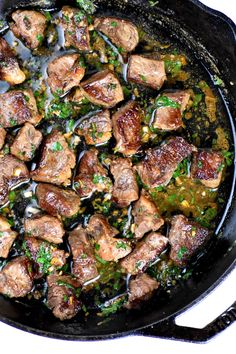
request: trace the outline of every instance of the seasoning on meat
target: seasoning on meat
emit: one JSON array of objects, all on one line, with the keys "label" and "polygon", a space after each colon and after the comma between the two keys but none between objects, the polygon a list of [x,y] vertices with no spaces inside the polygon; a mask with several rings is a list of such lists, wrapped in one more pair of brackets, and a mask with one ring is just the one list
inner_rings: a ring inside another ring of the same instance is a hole
[{"label": "seasoning on meat", "polygon": [[37,11],[29,10],[18,10],[13,12],[11,16],[14,22],[11,26],[11,29],[16,37],[22,38],[26,45],[30,47],[31,49],[35,49],[39,47],[43,42],[45,36],[46,24],[46,17],[41,13]]},{"label": "seasoning on meat", "polygon": [[136,165],[136,169],[143,183],[149,187],[153,188],[159,186],[168,184],[172,176],[178,165],[181,161],[187,157],[194,151],[196,151],[196,148],[181,137],[172,137],[165,143],[159,147],[154,149],[149,149],[146,154],[146,156],[143,161]]},{"label": "seasoning on meat", "polygon": [[10,148],[11,154],[23,161],[29,161],[33,159],[36,151],[38,148],[42,140],[42,134],[38,129],[37,131],[33,125],[29,123],[25,123],[25,124],[19,131],[13,143]]},{"label": "seasoning on meat", "polygon": [[78,213],[80,208],[80,199],[78,195],[74,191],[70,190],[66,190],[55,186],[50,184],[46,184],[40,183],[37,187],[36,194],[40,208],[47,212],[49,214],[55,216],[60,216],[70,218]]},{"label": "seasoning on meat", "polygon": [[117,143],[115,149],[117,151],[127,156],[135,154],[141,145],[141,124],[142,114],[140,106],[134,101],[130,101],[120,109],[112,116],[113,132],[115,138]]},{"label": "seasoning on meat", "polygon": [[109,224],[107,220],[104,216],[99,214],[94,214],[90,219],[87,228],[87,232],[92,235],[96,242],[96,254],[101,258],[106,261],[113,261],[115,262],[124,257],[131,252],[131,248],[127,240],[113,237],[120,233],[116,229]]},{"label": "seasoning on meat", "polygon": [[68,240],[71,250],[73,257],[72,273],[78,278],[82,285],[87,281],[97,277],[98,275],[98,271],[96,265],[96,261],[93,247],[90,241],[87,233],[80,224],[74,230],[70,232]]},{"label": "seasoning on meat", "polygon": [[74,152],[70,149],[66,140],[62,133],[55,130],[46,137],[43,143],[43,146],[41,158],[38,164],[38,168],[30,173],[33,180],[41,182],[47,182],[52,183],[58,185],[67,185],[71,183],[72,170],[75,166],[76,161]]},{"label": "seasoning on meat", "polygon": [[15,85],[20,84],[25,81],[26,77],[24,73],[20,68],[14,52],[12,49],[4,39],[0,37],[0,80],[4,80],[6,81],[11,85]]},{"label": "seasoning on meat", "polygon": [[98,159],[98,150],[92,149],[85,152],[80,161],[79,164],[78,172],[74,180],[74,186],[80,197],[87,197],[96,191],[101,192],[109,192],[112,186],[112,182],[108,176],[107,170],[102,166]]},{"label": "seasoning on meat", "polygon": [[209,188],[216,188],[220,185],[222,177],[222,172],[224,168],[225,164],[224,163],[224,159],[223,155],[219,152],[211,150],[202,150],[194,153],[193,161],[191,167],[191,177],[200,181],[204,185]]},{"label": "seasoning on meat", "polygon": [[200,250],[201,248],[210,237],[209,230],[203,227],[197,223],[189,220],[183,215],[177,215],[172,218],[171,224],[171,228],[169,234],[169,242],[171,246],[170,257],[177,265],[181,266],[185,266],[187,262],[192,256],[194,254]]},{"label": "seasoning on meat", "polygon": [[3,156],[0,156],[0,205],[2,205],[6,203],[8,199],[8,193],[11,188],[15,187],[19,184],[28,180],[29,178],[29,172],[25,164],[21,161],[11,155],[7,155]]},{"label": "seasoning on meat", "polygon": [[0,127],[0,151],[4,145],[5,141],[6,135],[7,134],[5,129]]},{"label": "seasoning on meat", "polygon": [[50,309],[52,309],[53,315],[61,320],[67,320],[73,318],[77,314],[81,307],[81,305],[78,299],[81,289],[81,285],[79,281],[75,278],[69,275],[64,275],[52,274],[47,277],[48,291],[47,300],[47,304]]},{"label": "seasoning on meat", "polygon": [[166,92],[157,98],[155,104],[157,108],[156,109],[154,115],[154,120],[152,124],[154,128],[168,131],[180,129],[183,126],[182,115],[186,108],[190,97],[190,94],[186,91],[177,90],[173,92]]},{"label": "seasoning on meat", "polygon": [[28,258],[24,256],[20,256],[15,258],[8,262],[5,266],[0,272],[0,293],[5,295],[11,298],[16,297],[23,297],[27,295],[31,290],[33,286],[32,265]]},{"label": "seasoning on meat", "polygon": [[11,230],[11,227],[8,221],[5,217],[1,216],[0,217],[0,258],[7,258],[11,247],[13,243],[17,236],[17,232]]},{"label": "seasoning on meat", "polygon": [[143,85],[144,86],[150,87],[156,90],[158,90],[163,86],[164,82],[167,78],[166,79],[165,66],[164,61],[161,61],[144,57],[140,55],[131,55],[129,61],[128,66],[127,77],[128,81]]},{"label": "seasoning on meat", "polygon": [[81,85],[84,95],[88,100],[97,105],[103,106],[107,108],[112,108],[124,99],[123,91],[120,83],[114,73],[109,70],[104,70],[93,75],[87,80],[82,82]]},{"label": "seasoning on meat", "polygon": [[117,158],[112,161],[111,166],[111,172],[114,178],[114,185],[112,194],[115,201],[119,207],[126,207],[130,205],[134,201],[138,199],[139,195],[139,191],[137,182],[135,174],[132,168],[132,164],[129,158]]},{"label": "seasoning on meat", "polygon": [[65,47],[73,47],[81,51],[91,51],[90,44],[90,37],[88,29],[88,22],[86,16],[78,9],[73,8],[68,6],[62,6],[62,19],[61,21],[64,32],[65,42]]},{"label": "seasoning on meat", "polygon": [[28,122],[34,125],[38,124],[42,118],[39,114],[38,111],[33,93],[31,90],[13,90],[5,93],[0,94],[0,123],[1,127],[5,128],[9,128],[20,125],[25,124],[23,123]]},{"label": "seasoning on meat", "polygon": [[156,260],[159,255],[163,252],[166,247],[168,243],[168,239],[159,233],[152,232],[146,236],[143,240],[139,242],[131,253],[125,258],[120,263],[122,267],[126,272],[134,275],[143,272],[150,264]]},{"label": "seasoning on meat", "polygon": [[46,274],[53,272],[56,270],[61,268],[66,262],[66,256],[64,250],[60,250],[54,245],[45,241],[40,240],[33,237],[29,237],[25,236],[23,244],[23,247],[25,254],[29,259],[33,261],[37,269],[37,277],[40,277]]},{"label": "seasoning on meat", "polygon": [[32,237],[54,243],[55,244],[59,244],[63,242],[63,237],[65,232],[62,225],[61,221],[57,218],[53,216],[47,215],[38,215],[32,218],[28,218],[24,220],[24,225],[25,233],[28,237]]},{"label": "seasoning on meat", "polygon": [[109,110],[104,110],[97,112],[94,114],[84,117],[77,127],[76,131],[78,135],[83,136],[84,136],[85,140],[88,145],[95,145],[104,143],[108,142],[112,135],[112,127]]},{"label": "seasoning on meat", "polygon": [[161,217],[157,207],[153,201],[151,199],[148,193],[143,190],[142,189],[141,195],[139,199],[134,205],[132,212],[132,214],[134,218],[134,223],[135,227],[134,230],[135,238],[139,239],[143,237],[147,232],[153,231],[157,231],[164,223],[164,221],[162,217]]},{"label": "seasoning on meat", "polygon": [[142,302],[145,301],[149,300],[152,296],[155,290],[159,288],[160,284],[160,283],[155,280],[155,279],[144,273],[140,274],[138,274],[135,278],[131,279],[129,285],[129,290],[128,303],[124,306],[129,309],[135,308],[139,308]]},{"label": "seasoning on meat", "polygon": [[115,45],[119,48],[126,52],[130,52],[134,50],[138,44],[139,40],[138,30],[135,25],[131,22],[123,19],[112,17],[100,17],[95,19],[94,24],[94,28],[106,35],[111,41]]},{"label": "seasoning on meat", "polygon": [[58,57],[51,61],[48,65],[48,83],[52,92],[59,94],[63,94],[67,92],[74,87],[78,86],[85,73],[85,69],[83,64],[81,64],[81,58],[79,54],[72,53],[74,54],[66,54]]}]

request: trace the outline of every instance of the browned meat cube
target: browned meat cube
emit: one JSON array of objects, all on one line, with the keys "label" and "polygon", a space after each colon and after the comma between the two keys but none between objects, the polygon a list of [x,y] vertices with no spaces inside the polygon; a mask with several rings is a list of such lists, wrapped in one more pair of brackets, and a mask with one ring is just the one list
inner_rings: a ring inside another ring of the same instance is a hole
[{"label": "browned meat cube", "polygon": [[152,262],[156,260],[158,256],[162,253],[166,247],[168,243],[168,239],[162,235],[158,233],[152,232],[136,245],[135,249],[125,258],[120,263],[123,269],[128,273],[133,274],[137,274],[143,272]]},{"label": "browned meat cube", "polygon": [[111,138],[112,134],[112,127],[109,110],[103,110],[84,118],[77,127],[77,134],[81,136],[84,136],[85,138],[86,143],[90,145],[101,144],[106,142]]},{"label": "browned meat cube", "polygon": [[71,183],[70,179],[72,175],[72,170],[75,166],[76,162],[75,153],[70,149],[66,140],[62,133],[58,131],[54,131],[46,137],[43,143],[42,155],[38,165],[37,169],[31,172],[32,179],[36,181],[54,183],[52,184],[60,185],[62,184],[67,185]]},{"label": "browned meat cube", "polygon": [[74,185],[80,197],[85,197],[89,196],[96,191],[101,192],[106,192],[110,191],[112,184],[111,180],[107,175],[107,171],[101,164],[98,159],[97,154],[98,156],[98,151],[94,149],[85,152],[81,159],[79,163],[78,173],[75,178]]},{"label": "browned meat cube", "polygon": [[25,123],[25,124],[19,131],[13,143],[10,148],[11,154],[24,161],[29,161],[33,159],[35,154],[35,152],[39,146],[42,140],[42,134],[38,129],[37,131],[33,125],[29,123]]},{"label": "browned meat cube", "polygon": [[110,237],[111,238],[115,236],[119,233],[119,231],[110,225],[104,215],[100,214],[95,214],[90,217],[89,222],[87,228],[87,232],[96,240],[97,240],[104,235],[105,236],[109,238]]},{"label": "browned meat cube", "polygon": [[94,214],[90,219],[87,228],[87,232],[92,235],[96,242],[96,252],[98,256],[106,261],[116,261],[119,259],[124,257],[131,252],[131,248],[129,244],[126,240],[119,238],[113,238],[120,232],[109,224],[107,219],[103,215],[99,214]]},{"label": "browned meat cube", "polygon": [[84,95],[88,100],[97,105],[103,106],[107,108],[112,108],[117,104],[124,99],[123,91],[121,85],[114,73],[108,70],[104,70],[93,75],[87,80],[81,83],[83,90]]},{"label": "browned meat cube", "polygon": [[209,150],[202,150],[194,154],[193,162],[191,168],[191,177],[199,180],[204,185],[209,188],[216,188],[220,185],[222,177],[222,173],[224,166],[224,159],[221,153],[215,151]]},{"label": "browned meat cube", "polygon": [[8,199],[8,193],[10,189],[10,188],[14,187],[23,182],[28,180],[29,178],[29,172],[25,164],[24,163],[13,156],[9,155],[5,155],[5,156],[0,157],[0,205],[2,205],[6,203]]},{"label": "browned meat cube", "polygon": [[71,54],[68,54],[60,56],[51,61],[48,65],[48,83],[52,92],[55,93],[62,94],[67,92],[74,87],[78,86],[85,73],[85,68],[81,65],[80,60],[80,55],[75,53]]},{"label": "browned meat cube", "polygon": [[181,266],[185,266],[187,262],[191,257],[195,253],[202,247],[209,238],[209,230],[201,226],[197,223],[189,220],[183,215],[177,215],[172,218],[171,224],[171,228],[169,234],[169,241],[171,246],[170,257],[177,265]]},{"label": "browned meat cube", "polygon": [[7,263],[5,267],[0,271],[0,293],[1,293],[11,298],[14,297],[23,297],[27,295],[31,291],[33,284],[32,278],[33,278],[31,270],[32,266],[31,262],[26,257],[22,256],[21,257],[17,257]]},{"label": "browned meat cube", "polygon": [[52,311],[55,317],[59,318],[61,320],[66,320],[70,319],[76,315],[81,308],[80,303],[78,299],[81,289],[81,285],[79,281],[75,278],[69,275],[62,275],[52,274],[47,277],[48,290],[47,301],[48,306]]},{"label": "browned meat cube", "polygon": [[168,184],[172,176],[178,165],[181,161],[187,157],[194,151],[197,149],[192,145],[191,145],[181,137],[173,137],[166,143],[157,148],[148,150],[146,156],[143,161],[136,165],[136,169],[143,183],[149,187],[154,188],[159,186]]},{"label": "browned meat cube", "polygon": [[13,243],[17,236],[17,234],[16,232],[11,230],[10,224],[9,224],[7,219],[1,216],[0,217],[0,258],[7,258],[8,256],[8,254]]},{"label": "browned meat cube", "polygon": [[155,111],[155,114],[153,123],[153,127],[156,128],[169,131],[174,130],[181,128],[183,124],[182,119],[182,114],[186,108],[190,97],[189,93],[185,91],[177,91],[173,92],[167,92],[162,94],[156,101],[158,107]]},{"label": "browned meat cube", "polygon": [[132,250],[130,246],[128,241],[120,238],[107,237],[106,235],[102,235],[96,242],[97,248],[96,252],[99,257],[106,261],[111,261],[116,262],[120,259],[123,258],[129,254]]},{"label": "browned meat cube", "polygon": [[4,80],[8,82],[11,86],[12,85],[20,84],[25,81],[26,77],[24,73],[20,68],[16,58],[14,52],[8,44],[4,39],[0,37],[0,80]]},{"label": "browned meat cube", "polygon": [[73,260],[72,273],[77,276],[82,285],[84,283],[87,281],[97,277],[98,275],[98,271],[96,265],[96,260],[94,254],[94,250],[92,245],[90,242],[88,235],[84,229],[80,225],[70,233],[68,239],[71,250],[73,256]]},{"label": "browned meat cube", "polygon": [[151,199],[149,195],[144,191],[142,191],[141,195],[138,201],[134,203],[134,207],[132,211],[132,214],[134,218],[135,229],[134,230],[135,238],[139,239],[143,237],[147,232],[153,231],[157,231],[164,223],[164,221],[159,212],[158,209],[155,204]]},{"label": "browned meat cube", "polygon": [[50,184],[46,184],[40,183],[37,187],[36,194],[40,208],[47,212],[49,214],[55,216],[60,216],[64,217],[69,218],[77,214],[80,208],[80,199],[78,195],[74,191],[70,190],[65,190]]},{"label": "browned meat cube", "polygon": [[27,122],[31,123],[35,125],[39,123],[42,117],[39,115],[35,99],[32,90],[22,90],[24,91],[17,90],[13,90],[0,95],[0,123],[1,127],[6,128],[21,125]]},{"label": "browned meat cube", "polygon": [[46,17],[41,13],[37,11],[29,10],[18,10],[14,12],[11,15],[14,22],[11,26],[11,29],[16,37],[22,38],[26,45],[30,47],[31,49],[35,49],[41,45],[43,41],[45,36],[46,24]]},{"label": "browned meat cube", "polygon": [[94,28],[103,33],[110,39],[113,44],[127,52],[133,51],[138,44],[139,40],[138,30],[134,24],[129,21],[118,18],[110,17],[100,17],[95,19],[94,24]]},{"label": "browned meat cube", "polygon": [[118,158],[113,160],[111,164],[111,172],[115,180],[113,189],[113,193],[112,193],[114,201],[116,202],[119,207],[126,207],[130,205],[134,201],[138,199],[139,195],[139,191],[137,182],[135,174],[133,170],[131,161],[127,158]]},{"label": "browned meat cube", "polygon": [[129,60],[128,66],[127,77],[128,81],[129,81],[146,86],[150,87],[158,91],[162,86],[167,78],[166,77],[164,61],[160,61],[153,59],[148,58],[138,55],[132,55]]},{"label": "browned meat cube", "polygon": [[138,274],[135,278],[130,280],[129,287],[129,292],[128,303],[124,306],[129,309],[130,309],[139,307],[143,301],[145,301],[149,300],[152,296],[155,290],[159,288],[160,283],[148,275],[144,273],[140,274]]},{"label": "browned meat cube", "polygon": [[51,273],[56,271],[56,270],[61,268],[66,262],[66,256],[64,251],[56,248],[55,245],[49,243],[45,241],[39,240],[33,237],[25,237],[23,243],[23,248],[27,257],[34,262],[37,267],[37,278],[45,274]]},{"label": "browned meat cube", "polygon": [[5,129],[0,127],[0,151],[4,145],[5,141],[6,133]]},{"label": "browned meat cube", "polygon": [[29,219],[29,218],[24,220],[24,224],[25,234],[29,237],[33,237],[50,242],[54,243],[55,244],[59,244],[63,242],[63,238],[65,231],[64,231],[62,223],[55,217],[48,215],[40,215]]},{"label": "browned meat cube", "polygon": [[115,148],[118,152],[122,153],[125,155],[131,155],[135,154],[141,145],[141,125],[142,113],[139,105],[134,101],[130,101],[120,109],[112,116],[113,132],[114,136],[116,140],[117,144]]},{"label": "browned meat cube", "polygon": [[67,6],[63,6],[62,11],[62,18],[61,22],[64,30],[65,43],[65,47],[74,47],[80,51],[91,51],[90,44],[90,37],[88,29],[88,22],[85,16],[83,16],[80,10]]}]

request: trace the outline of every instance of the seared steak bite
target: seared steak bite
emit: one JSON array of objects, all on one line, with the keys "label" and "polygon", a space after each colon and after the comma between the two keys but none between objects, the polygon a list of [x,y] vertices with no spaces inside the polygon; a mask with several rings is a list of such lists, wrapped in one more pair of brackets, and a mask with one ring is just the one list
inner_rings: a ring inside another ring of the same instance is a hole
[{"label": "seared steak bite", "polygon": [[60,216],[64,217],[69,218],[73,216],[78,213],[80,206],[80,199],[78,195],[74,191],[70,190],[65,190],[50,184],[46,184],[40,183],[37,187],[36,194],[40,208],[47,212],[49,214],[55,216]]},{"label": "seared steak bite", "polygon": [[11,298],[14,297],[23,297],[27,295],[31,290],[33,285],[31,269],[32,269],[32,265],[28,258],[24,256],[20,256],[15,258],[7,263],[5,267],[0,271],[0,293],[5,295]]},{"label": "seared steak bite", "polygon": [[110,225],[105,216],[101,214],[95,214],[90,217],[89,222],[87,228],[87,232],[96,240],[97,240],[104,235],[104,236],[108,237],[112,237],[111,238],[115,236],[119,233],[119,231]]},{"label": "seared steak bite", "polygon": [[74,87],[78,86],[85,73],[85,67],[81,66],[80,59],[80,55],[75,53],[71,54],[66,54],[58,57],[51,61],[48,65],[48,83],[52,92],[57,92],[55,93],[61,94],[65,93]]},{"label": "seared steak bite", "polygon": [[55,317],[59,318],[61,320],[65,320],[70,319],[76,315],[80,309],[80,303],[78,299],[80,293],[81,287],[80,281],[69,275],[63,275],[54,274],[47,276],[48,291],[47,300],[47,305],[52,311]]},{"label": "seared steak bite", "polygon": [[182,127],[183,124],[182,119],[182,114],[186,108],[190,97],[189,93],[185,91],[176,91],[174,92],[167,92],[158,97],[156,101],[157,109],[155,110],[155,114],[153,123],[153,127],[158,129],[170,131],[171,130],[176,130]]},{"label": "seared steak bite", "polygon": [[13,12],[11,16],[14,22],[11,27],[11,29],[16,37],[22,38],[26,45],[30,47],[31,49],[35,49],[41,45],[45,36],[46,24],[46,17],[41,13],[37,11],[29,10],[18,10]]},{"label": "seared steak bite", "polygon": [[72,175],[72,170],[75,166],[76,161],[74,152],[70,149],[66,140],[62,133],[58,131],[54,131],[46,137],[43,144],[42,155],[38,165],[37,169],[31,172],[31,176],[33,180],[43,182],[47,182],[59,185],[63,184],[66,185],[70,184],[70,179]]},{"label": "seared steak bite", "polygon": [[191,177],[200,181],[204,185],[209,188],[217,188],[221,182],[222,176],[222,171],[224,167],[224,158],[221,153],[211,150],[202,150],[194,153],[193,162],[191,166]]},{"label": "seared steak bite", "polygon": [[73,8],[69,6],[63,6],[62,11],[62,18],[61,22],[64,30],[65,43],[65,47],[73,47],[81,51],[91,51],[90,44],[90,38],[88,28],[88,22],[85,15],[79,9]]},{"label": "seared steak bite", "polygon": [[171,246],[170,257],[176,264],[180,266],[184,266],[194,253],[196,253],[204,244],[208,239],[210,235],[209,230],[203,227],[197,223],[189,220],[183,215],[177,215],[172,218],[171,224],[171,228],[169,234],[169,242]]},{"label": "seared steak bite", "polygon": [[74,230],[70,232],[68,240],[71,250],[73,256],[73,260],[72,273],[77,276],[82,285],[84,283],[87,281],[97,277],[98,275],[98,271],[96,265],[96,260],[94,254],[94,250],[92,245],[90,242],[89,237],[86,231],[79,224]]},{"label": "seared steak bite", "polygon": [[150,87],[158,91],[162,86],[167,78],[166,77],[164,61],[160,61],[153,59],[148,58],[138,55],[132,55],[129,60],[128,66],[127,77],[128,81],[129,81],[146,86]]},{"label": "seared steak bite", "polygon": [[96,252],[98,256],[106,261],[116,261],[124,257],[131,252],[131,248],[129,244],[126,240],[119,238],[114,238],[120,232],[110,225],[107,220],[104,216],[99,214],[94,214],[90,219],[87,228],[87,232],[93,237],[96,242]]},{"label": "seared steak bite", "polygon": [[138,31],[135,25],[129,21],[123,19],[111,17],[100,17],[95,19],[94,24],[94,28],[106,35],[111,41],[115,45],[119,48],[122,48],[124,51],[129,52],[133,51],[139,42],[139,38]]},{"label": "seared steak bite", "polygon": [[17,233],[11,229],[10,225],[7,219],[2,216],[0,216],[0,258],[7,258],[9,253],[9,251],[13,243],[17,236]]},{"label": "seared steak bite", "polygon": [[133,251],[126,257],[120,263],[123,269],[128,273],[133,274],[137,274],[144,271],[152,262],[156,260],[158,256],[162,253],[166,247],[168,243],[168,239],[162,235],[158,233],[152,232],[146,236],[143,240],[138,243]]},{"label": "seared steak bite", "polygon": [[93,75],[87,80],[82,82],[81,85],[85,97],[94,104],[103,106],[107,108],[112,108],[117,104],[124,99],[123,91],[121,86],[117,78],[114,73],[108,70],[104,70]]},{"label": "seared steak bite", "polygon": [[14,52],[8,44],[4,39],[0,37],[0,80],[4,80],[8,82],[11,86],[12,85],[20,84],[25,81],[26,77],[24,73],[20,68],[16,58]]},{"label": "seared steak bite", "polygon": [[132,212],[132,214],[134,218],[135,229],[134,230],[135,238],[142,238],[147,232],[152,231],[156,231],[164,224],[164,220],[163,219],[160,215],[158,210],[155,204],[151,199],[149,195],[143,190],[142,189],[141,195],[139,199],[134,205]]},{"label": "seared steak bite", "polygon": [[149,149],[146,154],[146,156],[143,161],[136,165],[136,169],[143,183],[149,187],[154,188],[159,186],[168,184],[172,176],[178,165],[181,161],[187,157],[194,151],[197,149],[192,145],[191,145],[181,137],[172,137],[171,139],[159,147],[154,149]]},{"label": "seared steak bite", "polygon": [[77,134],[81,136],[84,136],[86,143],[89,145],[101,144],[106,142],[111,138],[112,134],[112,127],[109,110],[103,110],[96,113],[86,117],[81,121],[77,127]]},{"label": "seared steak bite", "polygon": [[22,90],[24,91],[17,90],[14,90],[1,94],[0,95],[0,123],[1,127],[6,128],[12,127],[24,124],[26,121],[35,125],[39,123],[42,117],[39,115],[34,96],[32,90]]},{"label": "seared steak bite", "polygon": [[24,220],[24,224],[25,234],[29,237],[33,237],[50,242],[54,243],[55,244],[59,244],[63,242],[63,238],[65,231],[64,231],[62,223],[55,217],[48,215],[40,215],[32,218],[28,218]]},{"label": "seared steak bite", "polygon": [[24,239],[23,248],[27,257],[34,262],[37,267],[37,272],[38,276],[42,276],[43,274],[47,274],[55,271],[56,270],[61,268],[66,262],[66,256],[64,251],[58,249],[52,244],[45,241],[39,240],[33,237],[25,237]]},{"label": "seared steak bite", "polygon": [[86,197],[91,195],[94,191],[102,192],[106,192],[110,191],[112,184],[111,180],[107,175],[107,171],[101,164],[98,159],[97,154],[98,156],[98,151],[94,149],[85,152],[80,161],[79,164],[78,172],[74,180],[74,185],[80,197]]},{"label": "seared steak bite", "polygon": [[148,275],[144,273],[140,274],[138,274],[135,278],[131,279],[129,285],[129,292],[128,303],[124,306],[129,309],[130,309],[139,307],[143,301],[145,301],[149,300],[152,296],[155,290],[158,289],[160,284],[154,279]]},{"label": "seared steak bite", "polygon": [[129,158],[117,158],[112,161],[111,166],[111,172],[114,178],[114,185],[112,194],[115,201],[119,207],[126,207],[130,205],[130,203],[138,199],[139,195],[139,191],[137,182],[135,174],[132,168],[132,164]]},{"label": "seared steak bite", "polygon": [[10,148],[11,154],[24,161],[29,161],[33,159],[35,154],[35,152],[39,146],[42,140],[42,134],[38,129],[37,131],[33,125],[29,123],[25,123],[25,124],[19,131],[13,143]]},{"label": "seared steak bite", "polygon": [[6,134],[6,130],[5,129],[0,127],[0,151],[4,145],[5,141]]},{"label": "seared steak bite", "polygon": [[120,109],[112,116],[113,132],[114,136],[116,140],[117,144],[115,148],[118,152],[122,153],[125,155],[131,155],[135,154],[141,145],[141,124],[142,114],[141,109],[138,104],[134,101],[130,101]]},{"label": "seared steak bite", "polygon": [[6,203],[8,199],[8,193],[10,189],[14,187],[20,183],[28,180],[29,178],[29,172],[25,164],[21,161],[11,155],[7,155],[0,157],[0,205],[2,205]]}]

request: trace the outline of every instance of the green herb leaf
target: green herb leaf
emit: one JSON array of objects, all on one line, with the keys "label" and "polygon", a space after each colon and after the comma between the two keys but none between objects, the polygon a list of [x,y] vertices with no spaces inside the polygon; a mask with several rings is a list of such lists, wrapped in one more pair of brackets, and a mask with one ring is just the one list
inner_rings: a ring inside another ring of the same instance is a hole
[{"label": "green herb leaf", "polygon": [[105,265],[109,263],[109,262],[106,261],[100,257],[96,254],[95,253],[95,257],[101,264]]},{"label": "green herb leaf", "polygon": [[177,75],[180,71],[182,67],[182,65],[180,61],[178,60],[174,61],[176,60],[171,61],[173,60],[164,60],[165,64],[165,68],[166,72],[170,74],[174,77],[177,76]]},{"label": "green herb leaf", "polygon": [[108,316],[112,314],[117,312],[124,304],[128,300],[127,296],[123,296],[123,297],[113,300],[106,305],[106,304],[101,306],[101,312],[103,316]]},{"label": "green herb leaf", "polygon": [[182,260],[184,256],[184,254],[185,256],[187,252],[188,254],[188,249],[184,246],[182,246],[179,250],[177,254],[177,258],[180,260]]},{"label": "green herb leaf", "polygon": [[94,13],[96,9],[94,3],[93,5],[93,1],[89,0],[76,0],[77,5],[88,14],[92,14]]},{"label": "green herb leaf", "polygon": [[117,25],[118,25],[116,21],[112,21],[111,24],[112,27],[117,27]]},{"label": "green herb leaf", "polygon": [[177,102],[173,101],[173,100],[166,96],[162,95],[163,96],[160,96],[156,99],[155,104],[155,108],[157,109],[163,107],[170,107],[176,109],[180,109],[181,105]]},{"label": "green herb leaf", "polygon": [[58,152],[63,150],[63,146],[59,143],[61,142],[54,142],[52,145],[52,151],[54,152]]},{"label": "green herb leaf", "polygon": [[117,241],[116,246],[117,249],[121,249],[119,248],[126,250],[127,248],[127,244],[125,242],[121,241]]},{"label": "green herb leaf", "polygon": [[37,34],[36,37],[37,41],[38,40],[41,44],[43,40],[43,36],[41,34]]}]

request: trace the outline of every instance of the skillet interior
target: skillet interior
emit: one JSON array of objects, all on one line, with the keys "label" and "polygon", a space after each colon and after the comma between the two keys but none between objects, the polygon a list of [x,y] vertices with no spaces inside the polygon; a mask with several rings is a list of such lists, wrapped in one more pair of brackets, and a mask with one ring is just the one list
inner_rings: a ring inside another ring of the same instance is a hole
[{"label": "skillet interior", "polygon": [[[235,176],[233,172],[227,185],[228,191],[231,195],[228,206],[229,210],[224,213],[225,219],[221,231],[212,243],[196,269],[192,278],[183,285],[179,284],[171,293],[169,297],[154,299],[141,311],[129,313],[124,312],[118,313],[103,321],[97,317],[91,317],[87,320],[73,320],[63,323],[57,320],[43,308],[26,306],[19,303],[10,301],[2,297],[0,299],[0,317],[2,321],[24,329],[39,334],[68,339],[92,339],[116,336],[131,332],[139,328],[153,324],[175,314],[191,304],[207,291],[233,266],[236,255],[235,240],[236,214],[234,190]],[[223,20],[205,12],[192,1],[183,2],[179,0],[173,0],[159,1],[158,7],[150,8],[145,12],[144,8],[148,5],[148,1],[134,0],[128,2],[120,1],[105,1],[101,0],[96,2],[99,6],[99,12],[106,12],[132,14],[131,19],[135,22],[153,30],[153,34],[160,31],[168,36],[172,36],[174,40],[180,38],[183,46],[188,49],[201,63],[211,75],[216,74],[222,78],[225,83],[225,89],[219,92],[231,125],[233,141],[235,137],[233,122],[229,112],[234,116],[233,107],[235,107],[233,96],[236,96],[236,89],[229,82],[236,82],[236,74],[233,69],[236,65],[236,59],[234,55],[234,34],[229,25]],[[1,11],[4,13],[17,6],[41,5],[39,1],[11,1],[1,1]],[[54,7],[56,2],[48,1],[42,1],[49,8]],[[58,1],[58,6],[67,3],[73,4],[73,1]]]}]

